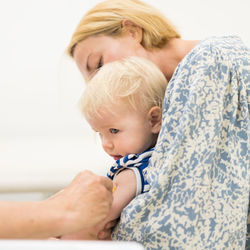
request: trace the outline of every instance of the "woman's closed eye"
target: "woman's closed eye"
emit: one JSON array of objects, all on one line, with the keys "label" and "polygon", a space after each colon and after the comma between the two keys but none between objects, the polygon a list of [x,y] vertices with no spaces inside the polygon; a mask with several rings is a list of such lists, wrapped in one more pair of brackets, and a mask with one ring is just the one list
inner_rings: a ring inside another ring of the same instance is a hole
[{"label": "woman's closed eye", "polygon": [[120,131],[119,130],[114,128],[110,128],[109,130],[111,134],[116,134]]},{"label": "woman's closed eye", "polygon": [[102,67],[103,65],[103,60],[102,56],[101,56],[98,63],[97,68],[98,69]]}]

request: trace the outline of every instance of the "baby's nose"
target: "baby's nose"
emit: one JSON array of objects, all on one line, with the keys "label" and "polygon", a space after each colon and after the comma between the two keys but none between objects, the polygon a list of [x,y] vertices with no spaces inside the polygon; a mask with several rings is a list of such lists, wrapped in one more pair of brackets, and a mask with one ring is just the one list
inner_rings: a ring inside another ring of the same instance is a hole
[{"label": "baby's nose", "polygon": [[107,138],[102,138],[102,146],[106,152],[107,149],[109,149],[109,150],[113,148],[113,144],[112,141]]}]

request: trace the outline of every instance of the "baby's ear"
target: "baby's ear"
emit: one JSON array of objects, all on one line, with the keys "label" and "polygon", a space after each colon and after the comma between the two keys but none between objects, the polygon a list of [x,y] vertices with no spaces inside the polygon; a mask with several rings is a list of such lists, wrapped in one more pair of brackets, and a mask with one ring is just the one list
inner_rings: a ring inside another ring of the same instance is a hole
[{"label": "baby's ear", "polygon": [[152,133],[157,134],[159,133],[161,128],[162,112],[161,108],[157,106],[153,106],[155,107],[152,107],[149,111],[147,115],[148,117],[149,123],[150,121],[151,129]]}]

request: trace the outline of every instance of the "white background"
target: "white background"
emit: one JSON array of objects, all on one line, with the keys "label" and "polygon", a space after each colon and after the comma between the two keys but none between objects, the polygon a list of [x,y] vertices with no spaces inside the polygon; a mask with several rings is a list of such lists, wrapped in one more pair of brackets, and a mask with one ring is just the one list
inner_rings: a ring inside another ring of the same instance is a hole
[{"label": "white background", "polygon": [[[77,110],[76,103],[84,87],[84,83],[73,61],[65,56],[64,52],[75,28],[83,14],[94,5],[101,1],[93,0],[0,0],[0,30],[1,34],[0,43],[0,189],[4,189],[8,183],[12,186],[19,182],[29,188],[40,183],[62,186],[70,180],[76,173],[85,168],[90,169],[99,174],[105,174],[111,160],[103,153],[92,132]],[[201,39],[214,35],[239,35],[250,48],[250,0],[147,0],[147,2],[161,10],[176,26],[184,39]]]}]

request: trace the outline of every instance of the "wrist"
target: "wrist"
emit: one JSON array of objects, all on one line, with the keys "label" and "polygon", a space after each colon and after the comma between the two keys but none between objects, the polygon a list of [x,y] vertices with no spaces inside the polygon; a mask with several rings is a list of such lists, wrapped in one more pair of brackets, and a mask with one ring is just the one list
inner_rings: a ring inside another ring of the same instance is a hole
[{"label": "wrist", "polygon": [[74,209],[70,209],[71,206],[68,206],[60,196],[60,199],[57,195],[57,197],[52,197],[47,200],[43,201],[42,202],[41,208],[41,212],[46,211],[46,215],[48,215],[47,225],[49,225],[48,231],[49,229],[51,233],[51,235],[49,236],[58,237],[67,234],[69,234],[85,228],[77,228],[80,216],[79,215]]},{"label": "wrist", "polygon": [[47,231],[49,237],[57,237],[63,235],[68,230],[66,221],[68,221],[67,218],[67,214],[63,208],[63,207],[58,204],[58,202],[56,202],[52,199],[50,199],[39,202],[38,207],[39,205],[40,216],[42,217],[41,221],[43,221],[43,225],[42,226],[45,232],[45,235]]},{"label": "wrist", "polygon": [[49,202],[45,201],[34,201],[30,202],[2,202],[0,208],[1,216],[1,224],[6,225],[0,233],[0,238],[13,238],[20,239],[24,238],[35,239],[42,239],[50,237],[57,236],[61,231],[60,227],[61,227],[60,221],[61,217]]}]

